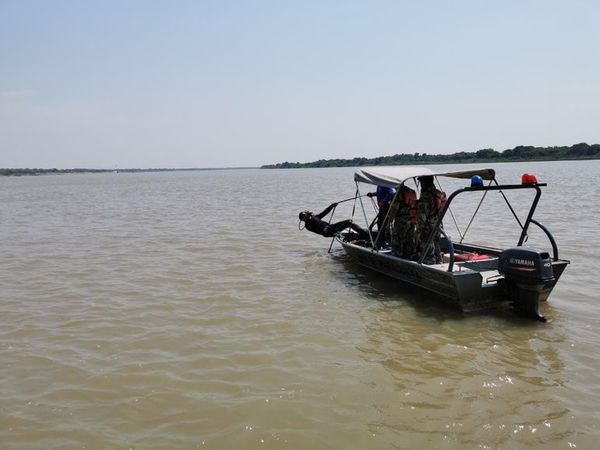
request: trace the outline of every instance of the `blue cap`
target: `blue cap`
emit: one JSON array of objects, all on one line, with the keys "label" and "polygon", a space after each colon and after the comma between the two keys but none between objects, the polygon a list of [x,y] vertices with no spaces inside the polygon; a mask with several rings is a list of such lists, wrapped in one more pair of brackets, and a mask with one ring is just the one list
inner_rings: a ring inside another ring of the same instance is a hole
[{"label": "blue cap", "polygon": [[471,179],[471,187],[483,187],[483,179],[478,175],[474,175]]}]

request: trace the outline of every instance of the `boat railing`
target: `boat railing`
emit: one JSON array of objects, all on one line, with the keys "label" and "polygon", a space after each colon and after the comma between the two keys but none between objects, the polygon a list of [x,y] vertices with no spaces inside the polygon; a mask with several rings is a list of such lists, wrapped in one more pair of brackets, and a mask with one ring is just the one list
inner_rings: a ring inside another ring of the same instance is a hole
[{"label": "boat railing", "polygon": [[[536,184],[494,185],[470,187],[466,187],[456,190],[448,197],[447,201],[439,215],[432,232],[428,237],[426,242],[423,248],[429,248],[433,243],[436,233],[441,233],[449,243],[449,252],[450,262],[448,271],[452,272],[454,261],[454,249],[451,241],[446,234],[441,225],[446,213],[450,210],[450,206],[455,197],[460,194],[466,192],[493,191],[533,189],[537,192],[528,213],[527,218],[522,226],[522,231],[517,246],[522,246],[526,238],[529,224],[533,223],[541,228],[548,237],[552,246],[554,254],[554,260],[558,259],[558,251],[556,243],[548,229],[532,218],[540,198],[541,194],[541,187],[546,186],[545,182]],[[423,264],[425,256],[425,251],[419,259],[418,263]]]},{"label": "boat railing", "polygon": [[[454,271],[453,270],[454,262],[455,257],[454,246],[451,239],[442,228],[442,229],[439,230],[446,240],[448,249],[449,256],[448,267],[447,271],[450,272]],[[421,259],[423,258],[422,256]]]},{"label": "boat railing", "polygon": [[549,240],[551,244],[553,252],[553,260],[556,261],[559,259],[558,252],[558,247],[555,240],[553,236],[547,228],[543,225],[537,221],[533,219],[530,219],[530,222],[536,225],[545,233]]}]

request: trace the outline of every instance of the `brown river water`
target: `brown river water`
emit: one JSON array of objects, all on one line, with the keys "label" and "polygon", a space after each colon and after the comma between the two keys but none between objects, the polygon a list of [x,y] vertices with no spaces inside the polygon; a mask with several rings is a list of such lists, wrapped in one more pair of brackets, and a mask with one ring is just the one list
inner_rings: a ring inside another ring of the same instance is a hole
[{"label": "brown river water", "polygon": [[[315,211],[354,194],[353,169],[243,170],[126,174],[122,173],[0,178],[0,449],[430,449],[596,449],[600,439],[599,278],[600,161],[495,164],[500,182],[518,183],[523,172],[532,172],[547,184],[535,217],[553,231],[562,257],[572,261],[542,311],[550,321],[544,324],[523,319],[506,310],[467,316],[446,308],[429,295],[352,264],[336,245],[328,255],[330,240],[298,229],[298,212],[306,208]],[[506,239],[503,229],[519,227],[496,195],[494,207],[483,207],[468,233],[493,245]],[[339,206],[334,221],[351,214],[351,201]],[[547,241],[531,232],[531,241],[547,248]],[[473,206],[457,205],[457,212],[472,211]]]}]

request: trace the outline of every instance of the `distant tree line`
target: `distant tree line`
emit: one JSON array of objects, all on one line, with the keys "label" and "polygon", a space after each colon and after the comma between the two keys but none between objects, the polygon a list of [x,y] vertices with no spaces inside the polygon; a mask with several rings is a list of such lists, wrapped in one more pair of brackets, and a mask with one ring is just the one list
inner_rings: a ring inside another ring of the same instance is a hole
[{"label": "distant tree line", "polygon": [[282,168],[308,168],[331,167],[346,167],[392,165],[407,165],[430,164],[500,162],[546,160],[600,159],[600,144],[589,145],[585,143],[580,143],[572,146],[550,147],[519,146],[499,152],[490,148],[483,149],[473,152],[459,152],[451,154],[428,154],[424,153],[400,154],[370,158],[359,157],[351,159],[323,159],[309,163],[289,162],[260,166],[265,169]]},{"label": "distant tree line", "polygon": [[[176,169],[164,168],[155,168],[141,169],[137,168],[123,169],[92,169],[86,168],[58,169],[54,168],[50,169],[34,168],[0,168],[0,176],[12,176],[35,175],[64,174],[89,173],[105,173],[112,172],[127,173],[150,172],[192,171],[213,170],[222,170],[220,169],[198,168],[180,168]],[[230,169],[242,169],[240,168],[227,168]]]},{"label": "distant tree line", "polygon": [[77,168],[73,169],[58,169],[54,168],[50,169],[34,168],[0,168],[0,175],[10,175],[14,176],[29,175],[56,174],[69,173],[86,173],[93,172],[97,173],[104,172],[110,172],[110,170],[100,169],[81,169]]}]

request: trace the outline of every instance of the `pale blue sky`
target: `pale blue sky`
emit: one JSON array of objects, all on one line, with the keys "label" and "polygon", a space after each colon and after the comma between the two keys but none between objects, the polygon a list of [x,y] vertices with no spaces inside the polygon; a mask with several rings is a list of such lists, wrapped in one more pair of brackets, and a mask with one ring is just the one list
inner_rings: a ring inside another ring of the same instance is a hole
[{"label": "pale blue sky", "polygon": [[0,167],[220,167],[253,166],[278,162],[388,155],[396,153],[447,153],[492,147],[499,151],[519,145],[571,145],[579,142],[600,143],[600,0],[408,1],[52,1],[0,0]]}]

